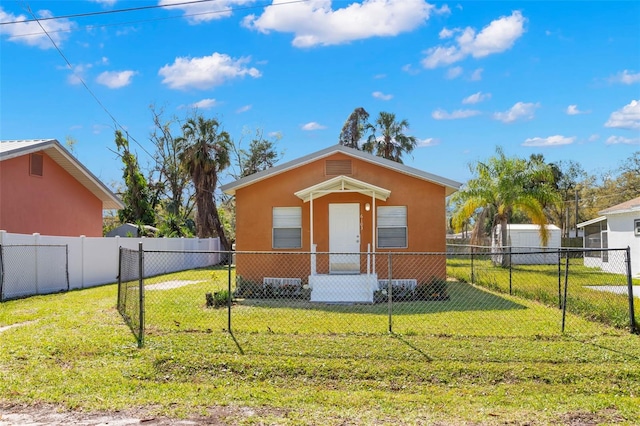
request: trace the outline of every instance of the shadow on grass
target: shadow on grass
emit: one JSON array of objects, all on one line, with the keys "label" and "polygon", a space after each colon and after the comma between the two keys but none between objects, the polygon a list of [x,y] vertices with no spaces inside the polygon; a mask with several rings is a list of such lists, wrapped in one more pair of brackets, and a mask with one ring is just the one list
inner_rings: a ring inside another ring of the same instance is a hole
[{"label": "shadow on grass", "polygon": [[[409,315],[450,312],[521,310],[527,309],[527,307],[478,287],[463,282],[447,282],[447,289],[448,299],[433,301],[394,301],[391,308],[393,315]],[[315,310],[336,313],[350,313],[384,315],[389,315],[389,302],[371,304],[361,303],[320,303],[291,298],[279,298],[277,299],[239,299],[235,301],[237,305],[259,308],[272,309],[282,308],[308,310]]]}]

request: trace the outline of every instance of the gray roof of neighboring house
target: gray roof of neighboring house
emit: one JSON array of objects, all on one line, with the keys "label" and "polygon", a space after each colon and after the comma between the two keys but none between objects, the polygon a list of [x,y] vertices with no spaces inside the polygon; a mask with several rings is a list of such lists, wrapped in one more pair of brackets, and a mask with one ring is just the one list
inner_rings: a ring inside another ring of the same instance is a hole
[{"label": "gray roof of neighboring house", "polygon": [[459,189],[462,184],[458,182],[439,176],[380,157],[355,149],[346,147],[341,145],[335,145],[325,149],[315,152],[291,161],[284,163],[224,185],[221,187],[222,191],[233,196],[236,190],[298,167],[339,152],[364,161],[371,163],[408,175],[437,184],[446,188],[446,196],[450,195]]},{"label": "gray roof of neighboring house", "polygon": [[640,197],[638,197],[627,201],[613,206],[603,210],[599,211],[600,216],[601,215],[627,213],[636,211],[640,211]]},{"label": "gray roof of neighboring house", "polygon": [[103,202],[103,209],[122,209],[124,206],[121,200],[105,185],[71,154],[55,139],[37,139],[35,140],[14,140],[0,141],[0,161],[7,160],[36,152],[43,151],[59,165],[98,198]]}]

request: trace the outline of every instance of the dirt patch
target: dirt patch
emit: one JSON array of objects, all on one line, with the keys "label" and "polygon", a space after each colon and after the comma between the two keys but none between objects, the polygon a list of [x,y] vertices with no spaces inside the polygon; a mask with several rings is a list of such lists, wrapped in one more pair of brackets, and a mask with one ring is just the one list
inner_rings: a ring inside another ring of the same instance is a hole
[{"label": "dirt patch", "polygon": [[625,420],[614,410],[604,410],[597,413],[582,411],[573,412],[564,414],[555,424],[569,426],[596,426],[605,423],[610,424],[621,423]]},{"label": "dirt patch", "polygon": [[182,287],[187,285],[196,284],[204,282],[204,281],[177,280],[176,280],[171,281],[167,281],[155,284],[145,286],[145,290],[168,290],[177,288]]},{"label": "dirt patch", "polygon": [[119,426],[142,425],[162,426],[175,425],[193,426],[208,425],[233,425],[249,420],[253,417],[260,424],[260,420],[269,417],[273,419],[286,418],[288,413],[286,410],[226,406],[222,407],[211,407],[206,410],[207,415],[195,416],[185,419],[181,419],[150,415],[148,411],[142,409],[111,412],[96,412],[66,411],[62,408],[53,405],[43,404],[33,406],[0,404],[0,426],[16,426],[20,425],[39,426]]},{"label": "dirt patch", "polygon": [[38,321],[24,321],[26,322],[17,323],[6,326],[0,326],[0,333],[16,327],[19,327],[27,325]]}]

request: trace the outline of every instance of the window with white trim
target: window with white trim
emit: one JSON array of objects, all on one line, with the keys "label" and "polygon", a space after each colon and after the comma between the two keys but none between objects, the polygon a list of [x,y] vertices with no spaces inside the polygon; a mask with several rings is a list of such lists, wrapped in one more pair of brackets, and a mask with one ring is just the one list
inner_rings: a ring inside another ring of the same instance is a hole
[{"label": "window with white trim", "polygon": [[377,248],[407,248],[407,206],[379,206],[377,209]]},{"label": "window with white trim", "polygon": [[273,212],[272,247],[275,249],[290,249],[302,247],[302,207],[274,207]]},{"label": "window with white trim", "polygon": [[640,236],[640,219],[636,219],[634,222],[634,232],[635,236]]}]

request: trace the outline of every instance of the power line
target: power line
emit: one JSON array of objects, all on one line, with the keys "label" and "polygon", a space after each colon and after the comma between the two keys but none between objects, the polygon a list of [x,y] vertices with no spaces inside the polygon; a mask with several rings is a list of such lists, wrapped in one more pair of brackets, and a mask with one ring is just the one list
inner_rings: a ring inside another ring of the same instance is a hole
[{"label": "power line", "polygon": [[[81,83],[84,87],[94,99],[107,114],[112,120],[115,126],[120,128],[125,131],[125,134],[127,134],[127,138],[131,139],[148,155],[152,158],[154,157],[145,149],[143,145],[139,143],[136,139],[130,136],[126,130],[111,113],[95,94],[88,86],[84,80],[80,76],[76,76]],[[74,70],[70,62],[56,43],[46,30],[42,25],[29,6],[27,5],[28,12],[32,15],[39,26],[49,39],[57,51],[61,56],[66,63],[70,70]]]},{"label": "power line", "polygon": [[[151,22],[174,19],[186,18],[205,15],[212,15],[244,10],[259,9],[264,7],[264,5],[254,5],[252,6],[244,6],[230,7],[219,10],[194,13],[177,16],[161,17],[157,18],[98,25],[89,25],[76,30],[72,29],[64,29],[53,31],[49,33],[69,32],[88,29],[101,28],[112,26],[125,25],[139,23]],[[188,2],[178,3],[167,5],[158,5],[107,11],[91,12],[79,14],[64,15],[51,17],[38,18],[30,11],[34,19],[27,20],[0,22],[0,25],[19,24],[48,20],[67,19],[71,18],[110,14],[114,13],[129,12],[150,9],[162,8],[199,3],[215,1],[218,0],[198,0]],[[310,0],[290,0],[292,1],[269,5],[270,6],[283,6],[298,3],[308,2]],[[30,33],[26,34],[13,35],[12,38],[26,37],[38,35],[42,33]]]},{"label": "power line", "polygon": [[36,18],[33,12],[29,11],[34,17],[33,19],[29,19],[17,21],[0,22],[0,25],[35,22],[40,22],[50,20],[65,19],[86,17],[100,15],[147,10],[152,9],[173,7],[178,6],[211,2],[219,0],[194,0],[185,2],[163,5],[153,5],[136,7],[121,9],[116,9],[105,11],[90,12],[74,14],[56,16]]}]

